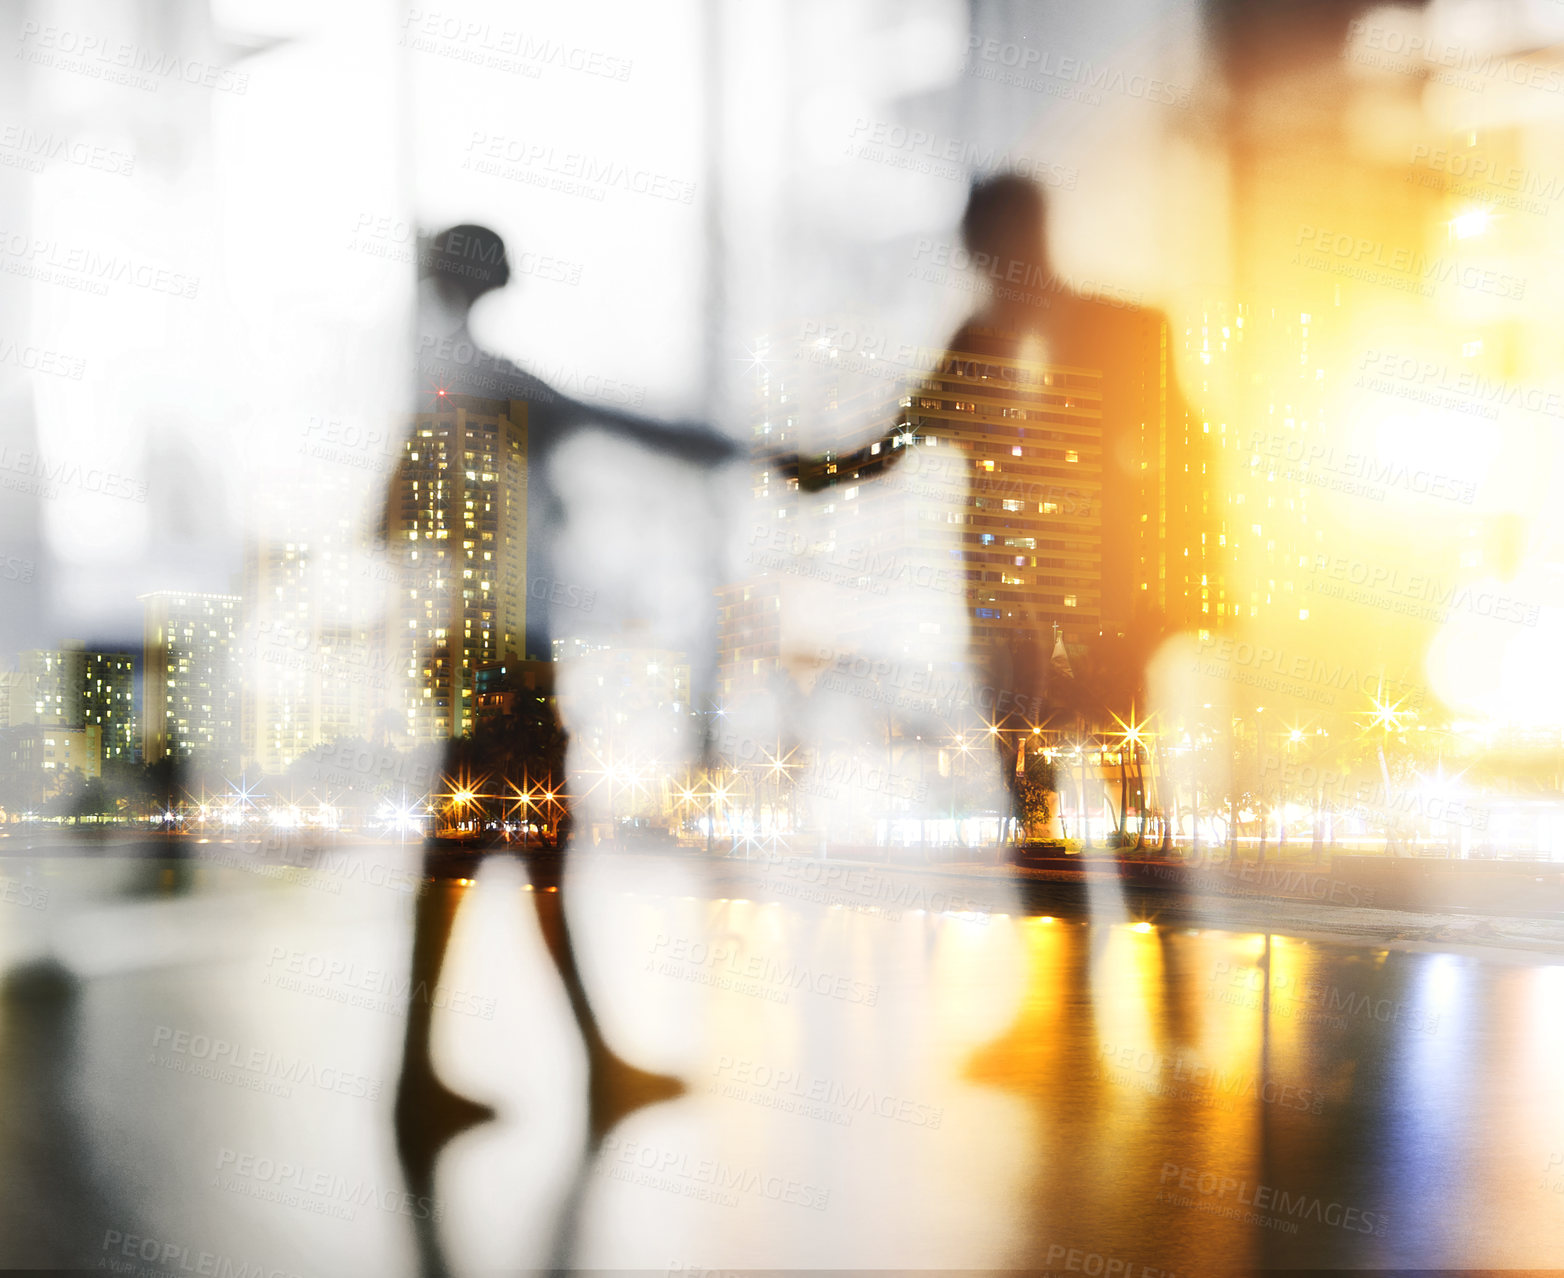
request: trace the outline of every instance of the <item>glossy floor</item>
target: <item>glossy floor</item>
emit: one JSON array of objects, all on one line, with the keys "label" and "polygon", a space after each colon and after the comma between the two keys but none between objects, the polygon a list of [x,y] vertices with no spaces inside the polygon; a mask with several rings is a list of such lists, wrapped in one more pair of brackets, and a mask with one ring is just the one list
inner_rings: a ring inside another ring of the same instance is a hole
[{"label": "glossy floor", "polygon": [[684,1079],[685,1096],[638,1110],[589,1148],[582,1048],[537,927],[525,870],[502,860],[450,888],[463,899],[434,1005],[433,1057],[448,1086],[499,1111],[443,1147],[430,1186],[408,1185],[390,1121],[406,1011],[415,851],[363,848],[312,873],[263,878],[227,852],[195,867],[116,858],[6,858],[0,1151],[0,1263],[197,1272],[202,1259],[298,1275],[515,1272],[562,1266],[637,1269],[947,1268],[1198,1274],[1266,1267],[1530,1267],[1564,1257],[1564,965],[1347,946],[1136,919],[1105,885],[1079,917],[1026,916],[1002,882],[967,900],[939,880],[889,896],[866,877],[827,880],[786,864],[743,875],[686,862],[604,857],[580,865],[566,886],[585,975],[611,1044],[631,1062]]}]

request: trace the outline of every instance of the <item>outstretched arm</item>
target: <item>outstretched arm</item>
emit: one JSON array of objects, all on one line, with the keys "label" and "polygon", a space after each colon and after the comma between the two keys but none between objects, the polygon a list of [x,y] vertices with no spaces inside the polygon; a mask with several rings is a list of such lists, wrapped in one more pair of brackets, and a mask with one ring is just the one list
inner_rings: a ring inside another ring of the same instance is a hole
[{"label": "outstretched arm", "polygon": [[743,442],[704,423],[684,421],[666,422],[630,412],[572,403],[564,415],[574,426],[596,428],[688,462],[711,466],[745,460],[780,471],[785,478],[796,478],[802,491],[813,492],[826,488],[837,471],[860,469],[871,464],[871,460],[888,467],[901,453],[893,445],[901,424],[880,439],[866,444],[851,453],[804,456],[792,451],[747,449]]},{"label": "outstretched arm", "polygon": [[573,403],[573,424],[600,429],[684,461],[708,465],[718,465],[744,457],[747,451],[740,441],[704,423],[683,421],[668,422],[625,411]]}]

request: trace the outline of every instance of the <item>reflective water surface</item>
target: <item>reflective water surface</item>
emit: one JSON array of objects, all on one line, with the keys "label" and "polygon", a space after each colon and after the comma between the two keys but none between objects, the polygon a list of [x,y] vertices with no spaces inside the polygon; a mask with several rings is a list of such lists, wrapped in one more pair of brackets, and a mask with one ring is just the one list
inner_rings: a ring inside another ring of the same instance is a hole
[{"label": "reflective water surface", "polygon": [[0,1212],[5,1263],[198,1271],[201,1255],[296,1274],[516,1271],[543,1268],[1054,1268],[1062,1271],[1211,1273],[1269,1266],[1538,1267],[1564,1253],[1564,1094],[1558,1074],[1564,965],[1500,952],[1414,952],[1164,923],[1105,902],[1048,917],[1020,911],[1003,876],[974,884],[911,873],[888,906],[883,877],[803,875],[797,862],[723,863],[599,855],[565,885],[587,983],[612,1046],[634,1064],[684,1079],[683,1096],[636,1110],[590,1147],[581,1050],[515,862],[496,861],[440,886],[460,901],[452,947],[434,1002],[433,1057],[446,1086],[498,1111],[439,1150],[428,1185],[405,1175],[390,1123],[407,1001],[413,848],[369,847],[311,874],[268,878],[230,865],[9,857],[7,939],[0,1164],[14,1170]]}]

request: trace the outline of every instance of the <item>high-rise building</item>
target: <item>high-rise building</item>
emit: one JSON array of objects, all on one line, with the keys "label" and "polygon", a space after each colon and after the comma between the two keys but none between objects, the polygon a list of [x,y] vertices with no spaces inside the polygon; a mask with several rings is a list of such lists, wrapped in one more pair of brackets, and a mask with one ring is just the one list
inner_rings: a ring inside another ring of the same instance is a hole
[{"label": "high-rise building", "polygon": [[603,643],[575,637],[553,640],[553,663],[531,662],[516,663],[523,669],[568,668],[587,672],[587,679],[613,703],[615,714],[607,725],[628,722],[626,715],[667,716],[669,722],[682,721],[691,711],[691,673],[688,655],[680,651],[620,643]]},{"label": "high-rise building", "polygon": [[476,672],[483,666],[523,652],[525,645],[528,456],[526,404],[443,394],[436,409],[416,417],[392,483],[383,529],[400,577],[390,641],[402,691],[407,737],[421,742],[465,734],[476,721]]},{"label": "high-rise building", "polygon": [[[1129,474],[1110,475],[1105,485],[1105,537],[1110,543],[1110,563],[1117,552],[1112,529],[1127,528],[1130,561],[1118,576],[1129,593],[1119,596],[1118,620],[1129,626],[1148,614],[1161,617],[1170,630],[1209,630],[1220,626],[1231,557],[1223,530],[1223,478],[1215,460],[1225,437],[1213,438],[1211,422],[1173,392],[1173,344],[1167,323],[1159,321],[1155,344],[1159,391],[1130,422],[1135,447],[1127,452]],[[1114,500],[1117,484],[1127,479],[1133,505],[1122,511]]]},{"label": "high-rise building", "polygon": [[[765,360],[757,363],[757,415],[752,434],[757,453],[785,457],[799,449],[810,459],[791,467],[770,459],[756,465],[751,476],[751,515],[743,575],[718,590],[718,696],[725,703],[770,685],[785,657],[797,658],[799,642],[798,613],[829,609],[830,625],[814,625],[810,654],[874,643],[876,632],[892,627],[884,606],[897,571],[910,569],[903,553],[916,503],[887,504],[858,499],[875,491],[876,478],[892,459],[890,440],[907,417],[906,367],[896,366],[864,376],[860,361],[839,369],[838,350],[828,339],[810,341],[794,363],[775,370]],[[785,634],[784,614],[793,620]]]},{"label": "high-rise building", "polygon": [[10,728],[0,740],[0,774],[15,786],[10,802],[24,808],[34,807],[58,793],[71,772],[76,772],[88,780],[101,776],[101,733],[96,725],[72,729],[59,725],[27,724]]},{"label": "high-rise building", "polygon": [[[784,573],[770,568],[768,545],[774,536],[783,536],[800,525],[799,479],[770,464],[757,464],[750,475],[754,536],[741,577],[723,584],[716,590],[718,659],[716,693],[719,704],[728,703],[772,679],[781,664],[783,641]],[[796,418],[800,407],[793,389],[770,365],[766,346],[755,360],[756,417],[752,428],[754,448],[761,454],[783,454],[800,446]]]},{"label": "high-rise building", "polygon": [[18,655],[18,669],[0,675],[0,726],[81,728],[94,726],[100,733],[102,759],[132,761],[139,748],[135,700],[135,656],[132,652],[95,649],[80,643],[68,643],[60,649],[27,650]]},{"label": "high-rise building", "polygon": [[1104,630],[1121,633],[1142,624],[1164,624],[1173,629],[1203,628],[1212,625],[1211,577],[1224,570],[1225,558],[1215,534],[1221,482],[1212,463],[1213,443],[1203,421],[1186,404],[1175,373],[1175,346],[1167,319],[1158,312],[1095,300],[1075,303],[1070,324],[1060,326],[1059,356],[1071,363],[1087,365],[1100,372],[1103,452],[1102,494]]},{"label": "high-rise building", "polygon": [[[1057,625],[1071,648],[1138,628],[1209,629],[1233,607],[1226,599],[1228,564],[1235,536],[1216,458],[1227,435],[1186,406],[1175,371],[1176,346],[1166,319],[1155,311],[1063,294],[1037,313],[1037,331],[1013,332],[970,324],[949,352],[917,352],[922,374],[906,365],[852,365],[861,384],[881,371],[880,386],[840,399],[828,373],[843,354],[826,341],[812,345],[801,377],[818,402],[807,421],[837,415],[842,453],[828,453],[801,482],[820,497],[810,503],[763,466],[754,475],[753,571],[721,593],[719,636],[724,695],[731,698],[744,681],[764,680],[781,655],[790,576],[864,587],[833,619],[838,651],[873,650],[879,602],[902,579],[929,587],[922,600],[904,601],[888,614],[935,633],[943,626],[939,596],[949,590],[959,597],[971,645],[915,654],[931,679],[960,679],[962,663],[974,662],[986,680],[1027,696],[1044,692]],[[795,447],[796,389],[760,360],[760,447]],[[893,649],[911,660],[910,633],[893,634]]]},{"label": "high-rise building", "polygon": [[135,696],[135,655],[128,651],[91,648],[81,644],[68,644],[63,652],[67,678],[67,722],[71,727],[98,728],[102,761],[132,762],[138,757],[140,748]]},{"label": "high-rise building", "polygon": [[241,722],[240,595],[163,591],[144,595],[143,758],[151,763],[170,755],[199,767],[233,772],[241,765]]},{"label": "high-rise building", "polygon": [[1103,376],[1099,370],[1008,358],[997,354],[951,353],[912,396],[910,446],[941,460],[935,473],[953,483],[965,480],[964,510],[958,510],[961,570],[966,580],[974,645],[991,654],[1023,647],[1043,651],[1058,623],[1072,640],[1098,634],[1104,613],[1103,483]]},{"label": "high-rise building", "polygon": [[51,649],[23,650],[18,656],[18,667],[7,682],[9,721],[11,725],[65,726],[71,722],[70,676],[65,652]]},{"label": "high-rise building", "polygon": [[761,575],[752,580],[725,584],[718,592],[718,694],[722,701],[731,700],[742,687],[764,679],[778,667],[781,655],[783,590],[779,578]]},{"label": "high-rise building", "polygon": [[[973,554],[983,563],[967,573],[981,597],[972,601],[978,639],[1028,649],[1057,623],[1072,643],[1145,625],[1208,630],[1231,611],[1225,588],[1232,556],[1224,473],[1216,461],[1228,432],[1192,409],[1179,388],[1176,355],[1211,366],[1211,328],[1185,333],[1181,352],[1164,315],[1102,299],[1062,295],[1054,299],[1043,339],[1048,363],[1001,358],[991,353],[951,352],[914,403],[921,437],[939,437],[939,420],[957,424],[957,444],[986,438],[986,452],[972,457]],[[1002,351],[1016,344],[1012,335],[974,329],[978,352]],[[1243,318],[1230,319],[1217,338],[1218,356],[1242,336]],[[943,392],[930,416],[930,392]],[[1018,521],[1036,521],[1036,530],[1021,529]]]},{"label": "high-rise building", "polygon": [[1190,474],[1167,501],[1171,521],[1183,517],[1183,534],[1165,539],[1167,613],[1176,618],[1179,592],[1188,600],[1184,623],[1208,631],[1242,621],[1307,621],[1310,602],[1302,569],[1319,550],[1320,504],[1316,483],[1341,477],[1310,472],[1309,458],[1330,456],[1326,382],[1318,353],[1322,318],[1307,312],[1212,303],[1185,327],[1182,341],[1185,364],[1193,369],[1193,387],[1202,405],[1226,405],[1249,418],[1242,424],[1219,407],[1185,411],[1183,453]]},{"label": "high-rise building", "polygon": [[355,610],[362,596],[356,522],[345,515],[334,521],[318,521],[313,532],[295,539],[266,540],[253,543],[246,554],[243,593],[246,667],[242,719],[245,764],[266,772],[281,773],[308,751],[342,738],[372,735],[371,723],[390,683],[385,656],[376,652]]}]

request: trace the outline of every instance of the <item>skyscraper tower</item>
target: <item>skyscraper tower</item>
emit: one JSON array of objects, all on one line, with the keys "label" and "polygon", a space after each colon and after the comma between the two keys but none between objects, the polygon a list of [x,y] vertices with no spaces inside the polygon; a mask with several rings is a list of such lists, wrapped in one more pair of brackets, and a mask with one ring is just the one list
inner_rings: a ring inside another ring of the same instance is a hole
[{"label": "skyscraper tower", "polygon": [[399,575],[390,643],[409,741],[426,741],[461,735],[473,728],[476,707],[475,680],[480,666],[522,653],[525,643],[528,447],[526,403],[441,394],[434,410],[416,416],[392,483],[383,530]]},{"label": "skyscraper tower", "polygon": [[70,721],[70,682],[65,654],[55,649],[22,650],[18,655],[18,667],[8,682],[8,722],[14,725],[66,726]]},{"label": "skyscraper tower", "polygon": [[135,657],[130,651],[96,649],[81,645],[67,645],[63,653],[67,675],[67,712],[69,724],[74,727],[98,727],[100,735],[102,761],[132,762],[139,754],[140,744],[135,703]]},{"label": "skyscraper tower", "polygon": [[135,703],[135,658],[133,652],[97,650],[79,642],[67,642],[62,648],[27,650],[18,654],[18,670],[0,675],[0,695],[5,703],[0,718],[2,726],[61,728],[73,731],[92,728],[92,740],[101,742],[101,761],[134,761],[139,747]]},{"label": "skyscraper tower", "polygon": [[941,461],[933,473],[953,484],[965,478],[965,523],[961,530],[961,556],[976,647],[994,650],[1028,642],[1040,652],[1052,644],[1052,624],[1062,625],[1069,640],[1096,634],[1102,624],[1104,565],[1102,509],[1103,467],[1102,374],[1098,371],[995,356],[951,353],[912,397],[912,425],[919,447]]},{"label": "skyscraper tower", "polygon": [[384,657],[374,652],[359,607],[367,603],[364,578],[368,572],[361,554],[362,529],[353,517],[342,513],[334,519],[318,519],[292,536],[259,541],[248,549],[244,576],[246,668],[243,723],[245,764],[280,773],[311,749],[345,737],[367,736],[391,682]]},{"label": "skyscraper tower", "polygon": [[170,756],[216,771],[238,771],[241,752],[241,668],[239,634],[241,596],[163,591],[141,596],[145,612],[144,636],[143,759],[149,763]]}]

